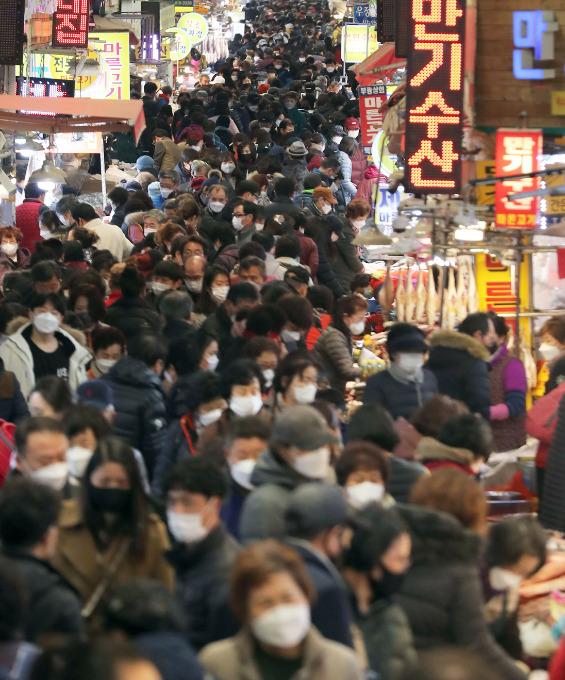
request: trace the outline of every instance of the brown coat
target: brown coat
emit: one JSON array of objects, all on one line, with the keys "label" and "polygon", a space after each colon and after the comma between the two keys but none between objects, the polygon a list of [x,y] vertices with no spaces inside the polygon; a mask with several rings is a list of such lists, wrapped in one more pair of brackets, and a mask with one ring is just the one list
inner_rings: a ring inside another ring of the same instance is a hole
[{"label": "brown coat", "polygon": [[[304,665],[291,680],[361,680],[364,676],[353,650],[341,644],[328,640],[312,627],[306,638],[304,654]],[[207,673],[219,680],[261,680],[260,673],[254,659],[254,640],[248,632],[243,631],[234,637],[210,644],[201,651],[199,658]]]},{"label": "brown coat", "polygon": [[[85,605],[89,600],[121,546],[123,538],[115,538],[105,552],[99,552],[92,535],[85,525],[79,505],[76,500],[64,501],[59,520],[59,533],[52,564],[71,585],[75,588]],[[174,573],[165,558],[165,552],[171,547],[164,524],[156,514],[150,514],[147,523],[147,533],[144,556],[140,558],[130,552],[122,559],[111,581],[109,589],[137,578],[151,578],[162,582],[172,590],[174,583]]]}]

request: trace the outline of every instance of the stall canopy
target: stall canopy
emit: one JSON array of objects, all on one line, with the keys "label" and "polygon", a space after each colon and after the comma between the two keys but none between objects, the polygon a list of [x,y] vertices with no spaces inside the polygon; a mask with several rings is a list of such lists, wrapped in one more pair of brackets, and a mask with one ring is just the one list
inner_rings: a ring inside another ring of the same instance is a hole
[{"label": "stall canopy", "polygon": [[356,79],[361,86],[368,86],[385,77],[391,77],[398,69],[406,66],[406,60],[395,56],[395,43],[385,43],[371,55],[370,55],[362,62],[356,65],[352,70],[356,75]]},{"label": "stall canopy", "polygon": [[112,101],[83,98],[44,98],[24,97],[16,95],[0,95],[0,131],[32,131],[46,133],[98,131],[103,132],[134,132],[136,144],[145,127],[145,120],[143,112],[143,103],[139,100]]}]

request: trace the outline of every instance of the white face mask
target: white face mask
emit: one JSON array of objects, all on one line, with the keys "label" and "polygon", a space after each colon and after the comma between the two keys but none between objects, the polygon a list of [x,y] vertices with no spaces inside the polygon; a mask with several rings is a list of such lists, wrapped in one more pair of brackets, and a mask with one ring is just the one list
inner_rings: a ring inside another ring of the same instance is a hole
[{"label": "white face mask", "polygon": [[199,293],[202,291],[203,279],[199,279],[195,281],[191,280],[185,279],[185,284],[187,288],[190,292]]},{"label": "white face mask", "polygon": [[199,415],[199,419],[200,423],[204,428],[218,421],[221,417],[223,412],[223,408],[218,408]]},{"label": "white face mask", "polygon": [[154,282],[147,283],[147,288],[151,291],[158,295],[166,291],[170,290],[170,288],[167,284],[159,282]]},{"label": "white face mask", "polygon": [[225,204],[217,201],[210,201],[208,205],[208,206],[213,213],[218,213],[222,211],[225,206]]},{"label": "white face mask", "polygon": [[561,353],[558,347],[554,345],[550,345],[549,343],[542,343],[539,348],[539,352],[542,358],[547,361],[551,361]]},{"label": "white face mask", "polygon": [[232,224],[235,230],[239,231],[243,230],[244,227],[243,222],[243,218],[241,217],[235,217],[235,215],[232,219]]},{"label": "white face mask", "polygon": [[424,355],[419,353],[400,353],[397,358],[396,362],[401,370],[408,375],[416,375],[422,368],[424,364]]},{"label": "white face mask", "polygon": [[362,229],[365,225],[366,221],[363,219],[359,219],[361,220],[356,220],[352,221],[352,226],[357,229]]},{"label": "white face mask", "polygon": [[329,214],[332,210],[332,206],[328,204],[324,204],[324,205],[320,207],[321,212],[326,215]]},{"label": "white face mask", "polygon": [[332,242],[337,242],[339,239],[339,234],[332,232],[331,237],[330,237]]},{"label": "white face mask", "polygon": [[332,140],[335,144],[339,145],[342,140],[342,137],[340,136],[334,136],[333,138],[332,136]]},{"label": "white face mask", "polygon": [[17,252],[18,250],[18,246],[17,244],[9,243],[4,243],[6,244],[2,244],[1,248],[3,253],[10,257],[14,256]]},{"label": "white face mask", "polygon": [[353,336],[357,336],[362,335],[365,329],[365,321],[359,321],[349,325],[349,327],[350,331]]},{"label": "white face mask", "polygon": [[328,66],[327,65],[326,70],[328,73],[333,73],[335,71],[335,67]]},{"label": "white face mask", "polygon": [[178,513],[171,511],[167,511],[167,517],[168,525],[171,533],[177,542],[189,544],[203,540],[208,534],[208,530],[203,526],[201,514],[197,513]]},{"label": "white face mask", "polygon": [[500,567],[494,567],[490,569],[489,578],[491,585],[495,590],[518,590],[523,580],[522,576],[520,575]]},{"label": "white face mask", "polygon": [[157,229],[152,227],[148,227],[144,228],[144,236],[146,237],[152,234],[156,233]]},{"label": "white face mask", "polygon": [[312,479],[324,479],[328,474],[330,466],[330,451],[329,446],[325,445],[313,451],[297,456],[294,462],[294,468],[297,472],[305,477]]},{"label": "white face mask", "polygon": [[69,472],[72,476],[78,479],[83,477],[89,462],[94,452],[84,447],[78,446],[73,446],[67,450],[67,460]]},{"label": "white face mask", "polygon": [[258,110],[258,105],[253,105],[249,104],[248,107],[250,111],[255,112]]},{"label": "white face mask", "polygon": [[209,356],[206,359],[207,364],[210,371],[215,371],[219,363],[219,358],[217,354]]},{"label": "white face mask", "polygon": [[49,487],[57,491],[61,491],[64,487],[67,481],[69,472],[68,464],[65,462],[60,462],[46,466],[34,471],[29,471],[29,476],[32,480]]},{"label": "white face mask", "polygon": [[260,394],[256,395],[248,396],[235,396],[230,398],[230,409],[236,416],[243,417],[254,416],[262,409],[262,398]]},{"label": "white face mask", "polygon": [[222,303],[226,300],[228,293],[230,289],[230,286],[216,286],[211,289],[211,298],[217,302]]},{"label": "white face mask", "polygon": [[99,371],[103,374],[107,374],[111,369],[117,362],[117,360],[109,359],[95,359],[95,364]]},{"label": "white face mask", "polygon": [[256,459],[243,459],[230,466],[230,473],[233,480],[240,486],[251,491],[254,488],[251,482],[251,477],[256,464]]},{"label": "white face mask", "polygon": [[53,314],[49,312],[43,312],[35,316],[33,320],[33,324],[38,332],[44,334],[48,334],[56,332],[59,328],[59,321],[57,317]]},{"label": "white face mask", "polygon": [[161,188],[160,191],[161,196],[165,199],[166,199],[172,194],[174,190],[172,189],[165,188]]},{"label": "white face mask", "polygon": [[350,130],[352,131],[348,131],[348,136],[351,138],[357,138],[359,135],[359,130]]},{"label": "white face mask", "polygon": [[294,399],[297,403],[302,405],[306,404],[310,404],[314,401],[317,391],[317,385],[313,384],[306,384],[304,385],[298,385],[293,387],[293,391]]},{"label": "white face mask", "polygon": [[294,647],[304,640],[311,626],[310,607],[306,604],[283,604],[272,608],[259,616],[252,619],[251,628],[254,635],[257,639],[265,644],[284,649]]},{"label": "white face mask", "polygon": [[262,231],[264,228],[264,222],[256,222],[255,225],[256,231]]},{"label": "white face mask", "polygon": [[300,332],[296,331],[292,331],[286,328],[281,331],[281,337],[282,341],[288,343],[293,342],[297,342],[300,340],[301,336]]},{"label": "white face mask", "polygon": [[68,218],[66,218],[58,214],[58,216],[60,220],[64,226],[69,227],[71,223],[71,220]]},{"label": "white face mask", "polygon": [[339,185],[334,182],[333,181],[329,188],[334,194],[338,191],[339,187]]},{"label": "white face mask", "polygon": [[235,164],[231,163],[222,163],[221,165],[221,169],[223,173],[228,174],[232,174],[235,169]]},{"label": "white face mask", "polygon": [[262,371],[262,372],[265,382],[266,387],[270,387],[271,386],[274,379],[275,373],[276,372],[272,369],[266,369]]},{"label": "white face mask", "polygon": [[40,234],[41,238],[45,240],[51,238],[52,234],[49,230],[44,229],[40,229]]},{"label": "white face mask", "polygon": [[380,502],[384,496],[385,490],[384,485],[371,482],[362,482],[362,483],[347,487],[346,492],[349,504],[355,509],[359,509],[372,502]]}]

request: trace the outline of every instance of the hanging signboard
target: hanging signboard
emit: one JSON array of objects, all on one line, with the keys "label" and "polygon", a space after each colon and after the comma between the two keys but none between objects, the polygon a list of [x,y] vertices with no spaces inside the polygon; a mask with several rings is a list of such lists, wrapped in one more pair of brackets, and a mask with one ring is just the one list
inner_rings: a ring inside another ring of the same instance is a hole
[{"label": "hanging signboard", "polygon": [[208,34],[208,23],[204,16],[195,12],[191,12],[183,15],[179,20],[177,24],[178,28],[185,31],[192,45],[195,45],[201,42]]},{"label": "hanging signboard", "polygon": [[8,65],[21,64],[23,57],[24,31],[24,17],[26,5],[25,0],[0,0],[0,4],[2,20],[0,27],[0,64]]},{"label": "hanging signboard", "polygon": [[376,30],[373,26],[363,25],[347,24],[342,27],[341,46],[341,57],[344,62],[353,63],[359,63],[363,61],[370,55],[378,49],[378,43]]},{"label": "hanging signboard", "polygon": [[18,76],[16,79],[16,90],[15,94],[28,97],[47,97],[51,98],[70,97],[74,97],[75,91],[75,82],[72,80],[58,80],[46,78],[29,78]]},{"label": "hanging signboard", "polygon": [[361,24],[376,25],[377,21],[377,5],[376,0],[371,0],[371,2],[363,3],[354,3],[353,8],[353,18],[355,24]]},{"label": "hanging signboard", "polygon": [[407,69],[406,130],[406,190],[413,193],[457,193],[461,187],[461,170],[463,103],[463,65],[465,22],[465,0],[409,0],[409,43]]},{"label": "hanging signboard", "polygon": [[[542,152],[543,135],[541,130],[519,129],[503,129],[497,130],[495,171],[497,176],[514,175],[539,171],[538,157]],[[496,226],[514,228],[535,228],[539,203],[538,197],[521,198],[513,201],[507,200],[507,195],[511,194],[535,190],[540,187],[540,178],[529,178],[499,182],[495,185],[495,204]]]},{"label": "hanging signboard", "polygon": [[88,44],[88,33],[90,5],[89,0],[58,0],[57,5],[57,9],[53,15],[52,43],[54,47],[64,47],[85,48]]},{"label": "hanging signboard", "polygon": [[382,128],[383,116],[380,109],[387,99],[386,89],[386,85],[374,85],[370,86],[359,86],[357,93],[359,100],[360,111],[361,141],[364,155],[369,156],[372,152],[373,140]]}]

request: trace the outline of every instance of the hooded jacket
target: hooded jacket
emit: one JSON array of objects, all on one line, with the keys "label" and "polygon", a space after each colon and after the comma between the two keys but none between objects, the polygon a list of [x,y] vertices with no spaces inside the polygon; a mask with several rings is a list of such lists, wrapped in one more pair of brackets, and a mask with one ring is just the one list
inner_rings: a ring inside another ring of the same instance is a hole
[{"label": "hooded jacket", "polygon": [[432,335],[429,341],[431,349],[426,367],[433,372],[437,380],[439,393],[464,402],[472,413],[480,413],[485,419],[490,420],[490,388],[488,372],[488,361],[490,355],[486,347],[472,337],[463,333],[447,330],[439,330]]},{"label": "hooded jacket", "polygon": [[269,538],[282,539],[287,533],[285,518],[285,513],[292,491],[307,480],[271,451],[267,451],[260,455],[251,477],[251,482],[255,488],[247,498],[244,504],[240,520],[239,531],[241,542],[245,544]]},{"label": "hooded jacket", "polygon": [[467,449],[449,446],[431,437],[423,437],[419,442],[415,450],[414,459],[422,464],[430,470],[442,467],[453,467],[473,476],[474,472],[471,468],[474,461],[473,453]]},{"label": "hooded jacket", "polygon": [[483,609],[482,589],[479,572],[480,537],[463,527],[454,517],[438,511],[416,506],[396,506],[409,526],[412,542],[412,562],[396,600],[406,613],[412,629],[416,650],[427,650],[447,646],[464,647],[478,654],[492,670],[508,680],[526,680],[526,675],[496,643],[488,629]]},{"label": "hooded jacket", "polygon": [[165,440],[167,422],[164,390],[160,379],[145,363],[132,357],[124,357],[116,363],[102,379],[110,385],[113,391],[116,414],[114,422],[114,430],[116,435],[126,440],[133,448],[137,448],[142,454],[151,479],[157,455],[161,450]]},{"label": "hooded jacket", "polygon": [[[3,361],[6,369],[14,373],[19,383],[23,396],[27,399],[35,384],[34,366],[33,357],[28,342],[22,334],[32,324],[26,323],[16,331],[7,337],[5,341],[0,347],[0,357]],[[69,384],[72,390],[76,390],[79,385],[87,380],[87,367],[92,358],[89,350],[79,344],[71,334],[61,328],[55,333],[72,343],[75,349],[69,358]]]}]

